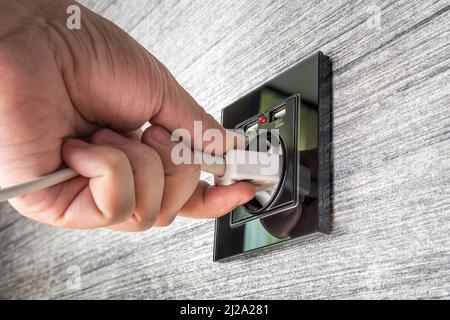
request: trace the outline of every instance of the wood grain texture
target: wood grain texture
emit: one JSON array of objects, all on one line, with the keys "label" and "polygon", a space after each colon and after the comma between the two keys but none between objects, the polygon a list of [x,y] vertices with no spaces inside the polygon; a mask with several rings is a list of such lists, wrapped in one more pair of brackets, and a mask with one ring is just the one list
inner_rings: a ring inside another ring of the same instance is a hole
[{"label": "wood grain texture", "polygon": [[[220,109],[296,62],[320,50],[333,59],[333,159],[334,163],[333,230],[330,236],[313,235],[277,250],[224,264],[212,262],[213,221],[197,221],[180,218],[168,229],[154,229],[142,234],[121,234],[104,230],[90,231],[59,230],[21,218],[7,205],[2,205],[0,217],[0,298],[126,298],[201,298],[426,298],[449,299],[450,295],[450,37],[450,1],[249,1],[188,1],[84,0],[85,4],[121,26],[164,62],[178,79],[207,110],[219,118]],[[80,270],[81,288],[70,287],[70,275]]]}]

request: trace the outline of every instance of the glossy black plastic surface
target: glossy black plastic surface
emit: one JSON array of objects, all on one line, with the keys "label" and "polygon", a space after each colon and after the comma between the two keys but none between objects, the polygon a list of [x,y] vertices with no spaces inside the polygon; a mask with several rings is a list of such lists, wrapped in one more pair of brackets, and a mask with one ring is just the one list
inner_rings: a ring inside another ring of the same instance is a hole
[{"label": "glossy black plastic surface", "polygon": [[[288,241],[316,232],[328,233],[330,229],[331,160],[330,155],[331,129],[330,123],[331,105],[331,66],[329,58],[320,53],[294,66],[224,109],[222,115],[222,121],[225,128],[234,129],[247,125],[249,119],[261,114],[270,118],[270,111],[292,101],[289,97],[298,96],[298,114],[289,111],[280,127],[283,139],[287,146],[287,162],[291,161],[291,170],[286,171],[286,180],[280,191],[280,195],[272,206],[283,209],[253,214],[243,206],[216,220],[214,251],[214,260],[224,260],[241,254]],[[297,178],[299,168],[307,168],[311,177],[311,193],[305,196],[299,196],[297,187],[292,184]]]}]

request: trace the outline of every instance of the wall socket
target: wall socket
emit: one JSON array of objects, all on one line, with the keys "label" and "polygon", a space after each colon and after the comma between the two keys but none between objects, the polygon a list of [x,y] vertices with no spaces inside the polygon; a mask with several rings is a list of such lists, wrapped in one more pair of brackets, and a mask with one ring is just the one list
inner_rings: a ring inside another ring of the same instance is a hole
[{"label": "wall socket", "polygon": [[278,145],[283,156],[280,183],[269,192],[257,194],[255,199],[220,218],[216,219],[214,249],[214,261],[224,261],[237,256],[297,239],[314,232],[329,233],[331,229],[330,208],[332,167],[331,154],[331,60],[320,52],[319,53],[295,65],[250,93],[233,103],[222,111],[222,123],[226,128],[244,130],[250,141],[255,140],[258,145],[265,146]]}]

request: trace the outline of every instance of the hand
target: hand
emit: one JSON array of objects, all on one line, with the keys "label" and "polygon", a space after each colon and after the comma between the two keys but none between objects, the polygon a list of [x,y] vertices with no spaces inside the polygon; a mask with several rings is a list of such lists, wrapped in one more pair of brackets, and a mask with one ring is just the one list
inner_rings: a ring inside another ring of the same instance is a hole
[{"label": "hand", "polygon": [[[198,165],[173,166],[170,156],[171,147],[170,132],[178,128],[185,128],[193,134],[194,119],[202,121],[203,129],[214,128],[225,134],[225,129],[206,113],[176,81],[164,66],[134,40],[112,23],[81,6],[82,30],[69,30],[66,26],[66,8],[74,2],[61,0],[0,0],[0,186],[7,187],[53,172],[66,163],[82,176],[42,191],[10,200],[11,204],[22,214],[34,220],[65,228],[88,228],[107,227],[123,231],[141,231],[153,226],[165,226],[171,223],[178,213],[186,216],[202,218],[219,216],[252,198],[255,191],[251,185],[243,182],[227,187],[215,187],[199,181],[200,169]],[[141,136],[135,132],[148,121],[152,124]]]}]

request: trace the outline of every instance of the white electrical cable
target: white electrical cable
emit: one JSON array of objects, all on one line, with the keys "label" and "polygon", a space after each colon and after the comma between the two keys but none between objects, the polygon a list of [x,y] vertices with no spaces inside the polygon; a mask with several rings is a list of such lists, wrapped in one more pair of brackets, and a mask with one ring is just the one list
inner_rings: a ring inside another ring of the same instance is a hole
[{"label": "white electrical cable", "polygon": [[73,169],[67,168],[38,178],[21,184],[6,188],[0,189],[0,202],[7,201],[7,200],[38,191],[55,185],[71,179],[79,175]]}]

